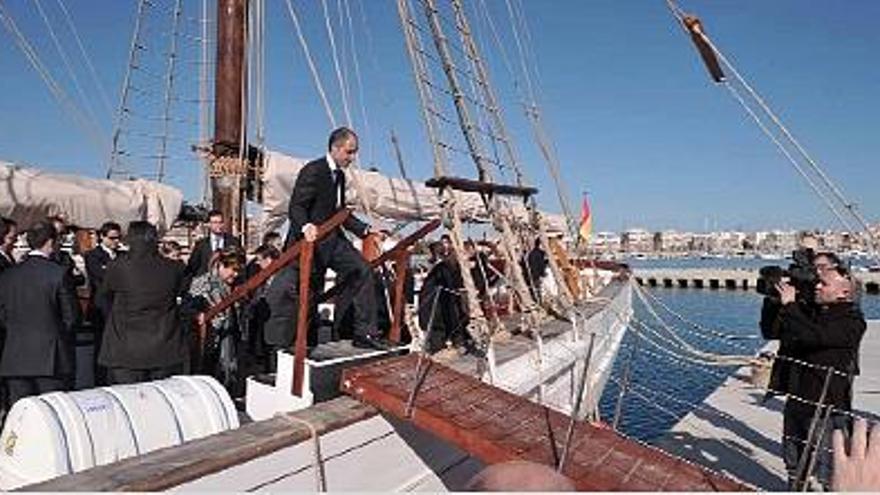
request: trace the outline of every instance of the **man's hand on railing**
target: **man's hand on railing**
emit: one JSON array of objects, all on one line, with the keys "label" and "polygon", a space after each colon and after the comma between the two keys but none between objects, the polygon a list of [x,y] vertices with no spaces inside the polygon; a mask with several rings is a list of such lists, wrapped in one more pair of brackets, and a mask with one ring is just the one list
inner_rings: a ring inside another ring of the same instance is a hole
[{"label": "man's hand on railing", "polygon": [[308,242],[314,242],[317,238],[318,232],[318,228],[313,224],[309,223],[302,227],[302,231],[304,235],[304,239]]}]

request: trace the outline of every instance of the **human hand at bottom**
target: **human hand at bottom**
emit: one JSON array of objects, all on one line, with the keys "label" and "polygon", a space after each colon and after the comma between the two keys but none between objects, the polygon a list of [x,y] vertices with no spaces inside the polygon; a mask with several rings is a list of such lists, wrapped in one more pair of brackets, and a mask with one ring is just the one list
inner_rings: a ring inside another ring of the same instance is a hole
[{"label": "human hand at bottom", "polygon": [[850,442],[849,454],[847,454],[843,433],[839,430],[834,431],[832,439],[834,464],[832,485],[834,491],[880,491],[880,427],[875,426],[871,429],[869,438],[867,423],[864,419],[859,418],[854,423],[853,432]]}]

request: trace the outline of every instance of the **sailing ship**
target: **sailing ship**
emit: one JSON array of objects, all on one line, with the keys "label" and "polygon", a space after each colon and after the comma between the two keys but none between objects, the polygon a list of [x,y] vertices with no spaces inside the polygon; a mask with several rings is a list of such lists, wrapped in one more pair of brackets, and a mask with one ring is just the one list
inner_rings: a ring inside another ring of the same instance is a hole
[{"label": "sailing ship", "polygon": [[[469,315],[468,331],[478,344],[478,353],[459,356],[443,368],[490,390],[501,391],[578,422],[595,418],[595,410],[631,313],[631,287],[627,271],[620,266],[578,268],[550,232],[567,236],[575,225],[562,188],[557,191],[566,216],[548,214],[537,209],[536,189],[528,186],[480,52],[472,34],[465,6],[461,2],[401,1],[397,3],[434,160],[435,177],[425,182],[390,178],[374,172],[351,171],[352,205],[376,219],[424,224],[372,263],[376,265],[392,258],[399,270],[407,267],[410,248],[439,226],[442,218],[447,227],[459,265],[468,267],[463,226],[467,222],[489,223],[500,235],[497,264],[515,301],[516,312],[504,317],[479,298],[469,270],[462,270]],[[247,133],[246,67],[262,64],[251,46],[266,9],[261,0],[221,0],[217,2],[217,51],[213,138],[196,146],[206,165],[213,207],[222,210],[238,235],[245,232],[245,198],[262,202],[269,229],[283,222],[296,174],[304,161],[273,151]],[[147,39],[144,18],[152,3],[141,0],[114,134],[107,179],[84,184],[94,190],[142,186],[165,194],[144,195],[146,206],[135,207],[134,215],[109,201],[95,214],[96,197],[74,196],[73,200],[44,202],[17,196],[14,201],[36,204],[37,217],[61,210],[77,225],[91,228],[108,219],[156,219],[156,206],[163,214],[159,226],[171,227],[168,212],[180,207],[180,196],[161,182],[168,173],[168,138],[161,138],[154,181],[119,180],[131,172],[133,159],[123,143],[134,134],[121,128],[130,115],[132,94],[139,90],[132,82]],[[301,409],[307,414],[337,393],[340,369],[378,359],[383,368],[389,355],[357,353],[353,348],[333,343],[318,347],[307,360],[304,345],[306,318],[301,318],[296,347],[279,358],[279,368],[275,376],[249,379],[247,405],[253,419],[272,423],[272,414]],[[559,291],[538,298],[520,263],[535,238],[549,255],[550,272]],[[207,321],[296,259],[307,266],[312,247],[301,241],[288,249],[278,261],[207,313]],[[17,406],[3,435],[9,445],[6,466],[19,474],[30,451],[21,436],[22,420],[36,409]],[[407,318],[398,289],[390,338],[398,342],[404,324],[414,333],[413,344],[397,352],[413,352],[419,361],[434,362],[420,348],[426,338],[414,318]],[[476,179],[452,176],[450,149],[462,148],[476,169]],[[172,35],[162,119],[167,133],[170,121],[176,42]],[[559,181],[558,164],[542,128],[536,107],[529,114],[554,177]],[[94,465],[158,447],[154,444],[142,451],[93,456]],[[319,230],[323,236],[350,213],[344,209]],[[351,425],[356,431],[365,422],[387,429],[390,420],[371,418]],[[453,20],[458,44],[444,34],[445,16]],[[75,392],[75,403],[96,399],[98,391]],[[182,3],[177,1],[171,9],[175,30],[181,21]],[[7,487],[38,481],[23,474]],[[458,132],[437,129],[456,121]],[[293,3],[287,2],[291,19],[298,23]],[[470,91],[463,86],[462,75],[469,77]],[[516,179],[512,184],[499,183],[503,177]],[[345,417],[335,428],[354,420]],[[469,64],[469,69],[455,68],[455,64]],[[427,363],[418,373],[429,374]],[[486,145],[495,146],[494,156]]]},{"label": "sailing ship", "polygon": [[[501,238],[499,258],[518,311],[503,318],[480,301],[467,269],[462,271],[469,310],[469,330],[482,351],[440,363],[419,350],[424,337],[396,293],[391,338],[397,341],[404,324],[416,334],[407,355],[361,354],[335,343],[307,358],[302,325],[295,348],[280,357],[276,376],[249,380],[248,410],[255,422],[164,450],[127,451],[128,458],[111,448],[93,459],[94,464],[119,461],[33,486],[40,489],[237,490],[269,489],[370,490],[463,489],[468,477],[487,464],[523,458],[553,465],[584,489],[742,490],[744,485],[641,444],[597,424],[596,406],[632,316],[632,284],[625,266],[570,258],[550,232],[572,235],[576,224],[561,184],[559,168],[532,97],[526,112],[557,188],[563,215],[556,217],[539,211],[519,160],[470,22],[467,6],[459,0],[397,0],[397,6],[433,160],[434,177],[424,182],[390,178],[374,172],[352,171],[352,206],[379,218],[422,224],[392,249],[370,261],[375,266],[393,259],[396,267],[406,267],[412,246],[443,224],[448,228],[459,264],[466,266],[463,223],[488,222]],[[267,148],[258,133],[253,142],[247,134],[246,67],[265,64],[251,42],[258,40],[265,6],[261,0],[218,0],[215,137],[196,146],[209,172],[212,203],[233,219],[238,232],[244,232],[245,197],[262,202],[270,227],[282,221],[295,176],[303,161]],[[518,261],[534,237],[548,254],[558,294],[536,298]],[[209,311],[207,319],[235,303],[295,259],[308,266],[313,246],[299,242],[256,278]],[[670,1],[671,10],[692,37],[715,82],[724,81],[724,72],[698,21],[684,14]],[[126,134],[117,128],[109,176],[118,175],[126,153],[118,145]],[[474,167],[476,178],[457,177],[449,167],[456,152]],[[126,78],[118,120],[124,121],[131,86]],[[344,210],[321,227],[322,234],[330,231],[350,213]],[[143,35],[136,26],[130,60],[133,67]],[[302,40],[299,22],[291,1],[287,9]],[[160,179],[167,165],[163,151],[158,157]],[[179,0],[171,10],[177,20],[182,6]],[[8,448],[12,434],[4,429],[3,442]],[[138,20],[150,2],[140,1]],[[332,297],[332,286],[322,298]]]}]

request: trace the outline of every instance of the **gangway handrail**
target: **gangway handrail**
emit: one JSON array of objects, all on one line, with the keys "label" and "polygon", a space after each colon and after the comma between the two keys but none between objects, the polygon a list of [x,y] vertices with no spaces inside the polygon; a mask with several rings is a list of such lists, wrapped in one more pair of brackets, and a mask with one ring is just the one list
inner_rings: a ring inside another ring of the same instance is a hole
[{"label": "gangway handrail", "polygon": [[[389,333],[389,341],[395,344],[399,343],[400,339],[406,271],[409,269],[408,264],[409,250],[413,245],[438,228],[441,224],[440,219],[434,219],[399,241],[393,248],[383,253],[376,258],[368,262],[369,268],[374,269],[389,261],[395,261],[395,279],[391,320],[391,327]],[[328,290],[317,296],[318,303],[322,303],[336,296],[341,291],[342,285],[336,284]]]},{"label": "gangway handrail", "polygon": [[[294,243],[282,253],[279,257],[263,270],[261,270],[243,284],[235,288],[231,293],[205,312],[205,321],[209,322],[234,304],[240,301],[266,282],[270,278],[298,258],[303,245],[307,241],[303,239]],[[319,226],[316,241],[322,240],[345,221],[351,214],[351,210],[346,208],[340,210]]]},{"label": "gangway handrail", "polygon": [[[417,230],[400,241],[390,250],[383,253],[378,257],[368,263],[371,269],[373,269],[389,261],[400,259],[405,252],[416,243],[434,230],[439,227],[441,223],[438,218],[427,223]],[[337,295],[341,289],[341,285],[335,285],[317,297],[319,303],[324,302]]]},{"label": "gangway handrail", "polygon": [[[199,326],[199,341],[200,351],[204,344],[208,324],[221,313],[243,299],[266,282],[274,275],[296,260],[300,259],[297,323],[296,336],[292,351],[294,355],[293,384],[291,392],[295,395],[302,397],[308,323],[311,270],[315,243],[322,240],[342,224],[352,214],[350,209],[342,209],[318,227],[318,233],[315,242],[299,240],[283,252],[281,256],[204,313],[203,324]],[[391,318],[392,325],[388,338],[394,344],[399,343],[403,308],[404,284],[408,264],[409,250],[416,243],[441,225],[440,220],[436,219],[429,222],[399,242],[391,249],[368,263],[372,270],[390,260],[396,261],[395,269],[394,300]],[[338,285],[316,297],[320,303],[338,294]]]}]

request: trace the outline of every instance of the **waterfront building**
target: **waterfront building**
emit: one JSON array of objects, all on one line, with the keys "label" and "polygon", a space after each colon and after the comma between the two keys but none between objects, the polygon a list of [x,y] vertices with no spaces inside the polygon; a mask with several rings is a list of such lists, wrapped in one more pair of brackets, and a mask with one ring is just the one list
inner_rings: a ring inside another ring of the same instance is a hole
[{"label": "waterfront building", "polygon": [[617,253],[621,248],[621,236],[615,232],[605,231],[594,233],[589,242],[589,247],[593,252],[608,253]]},{"label": "waterfront building", "polygon": [[652,251],[654,247],[654,236],[647,230],[640,228],[633,228],[625,231],[621,237],[621,244],[623,251],[630,253],[643,253]]}]

